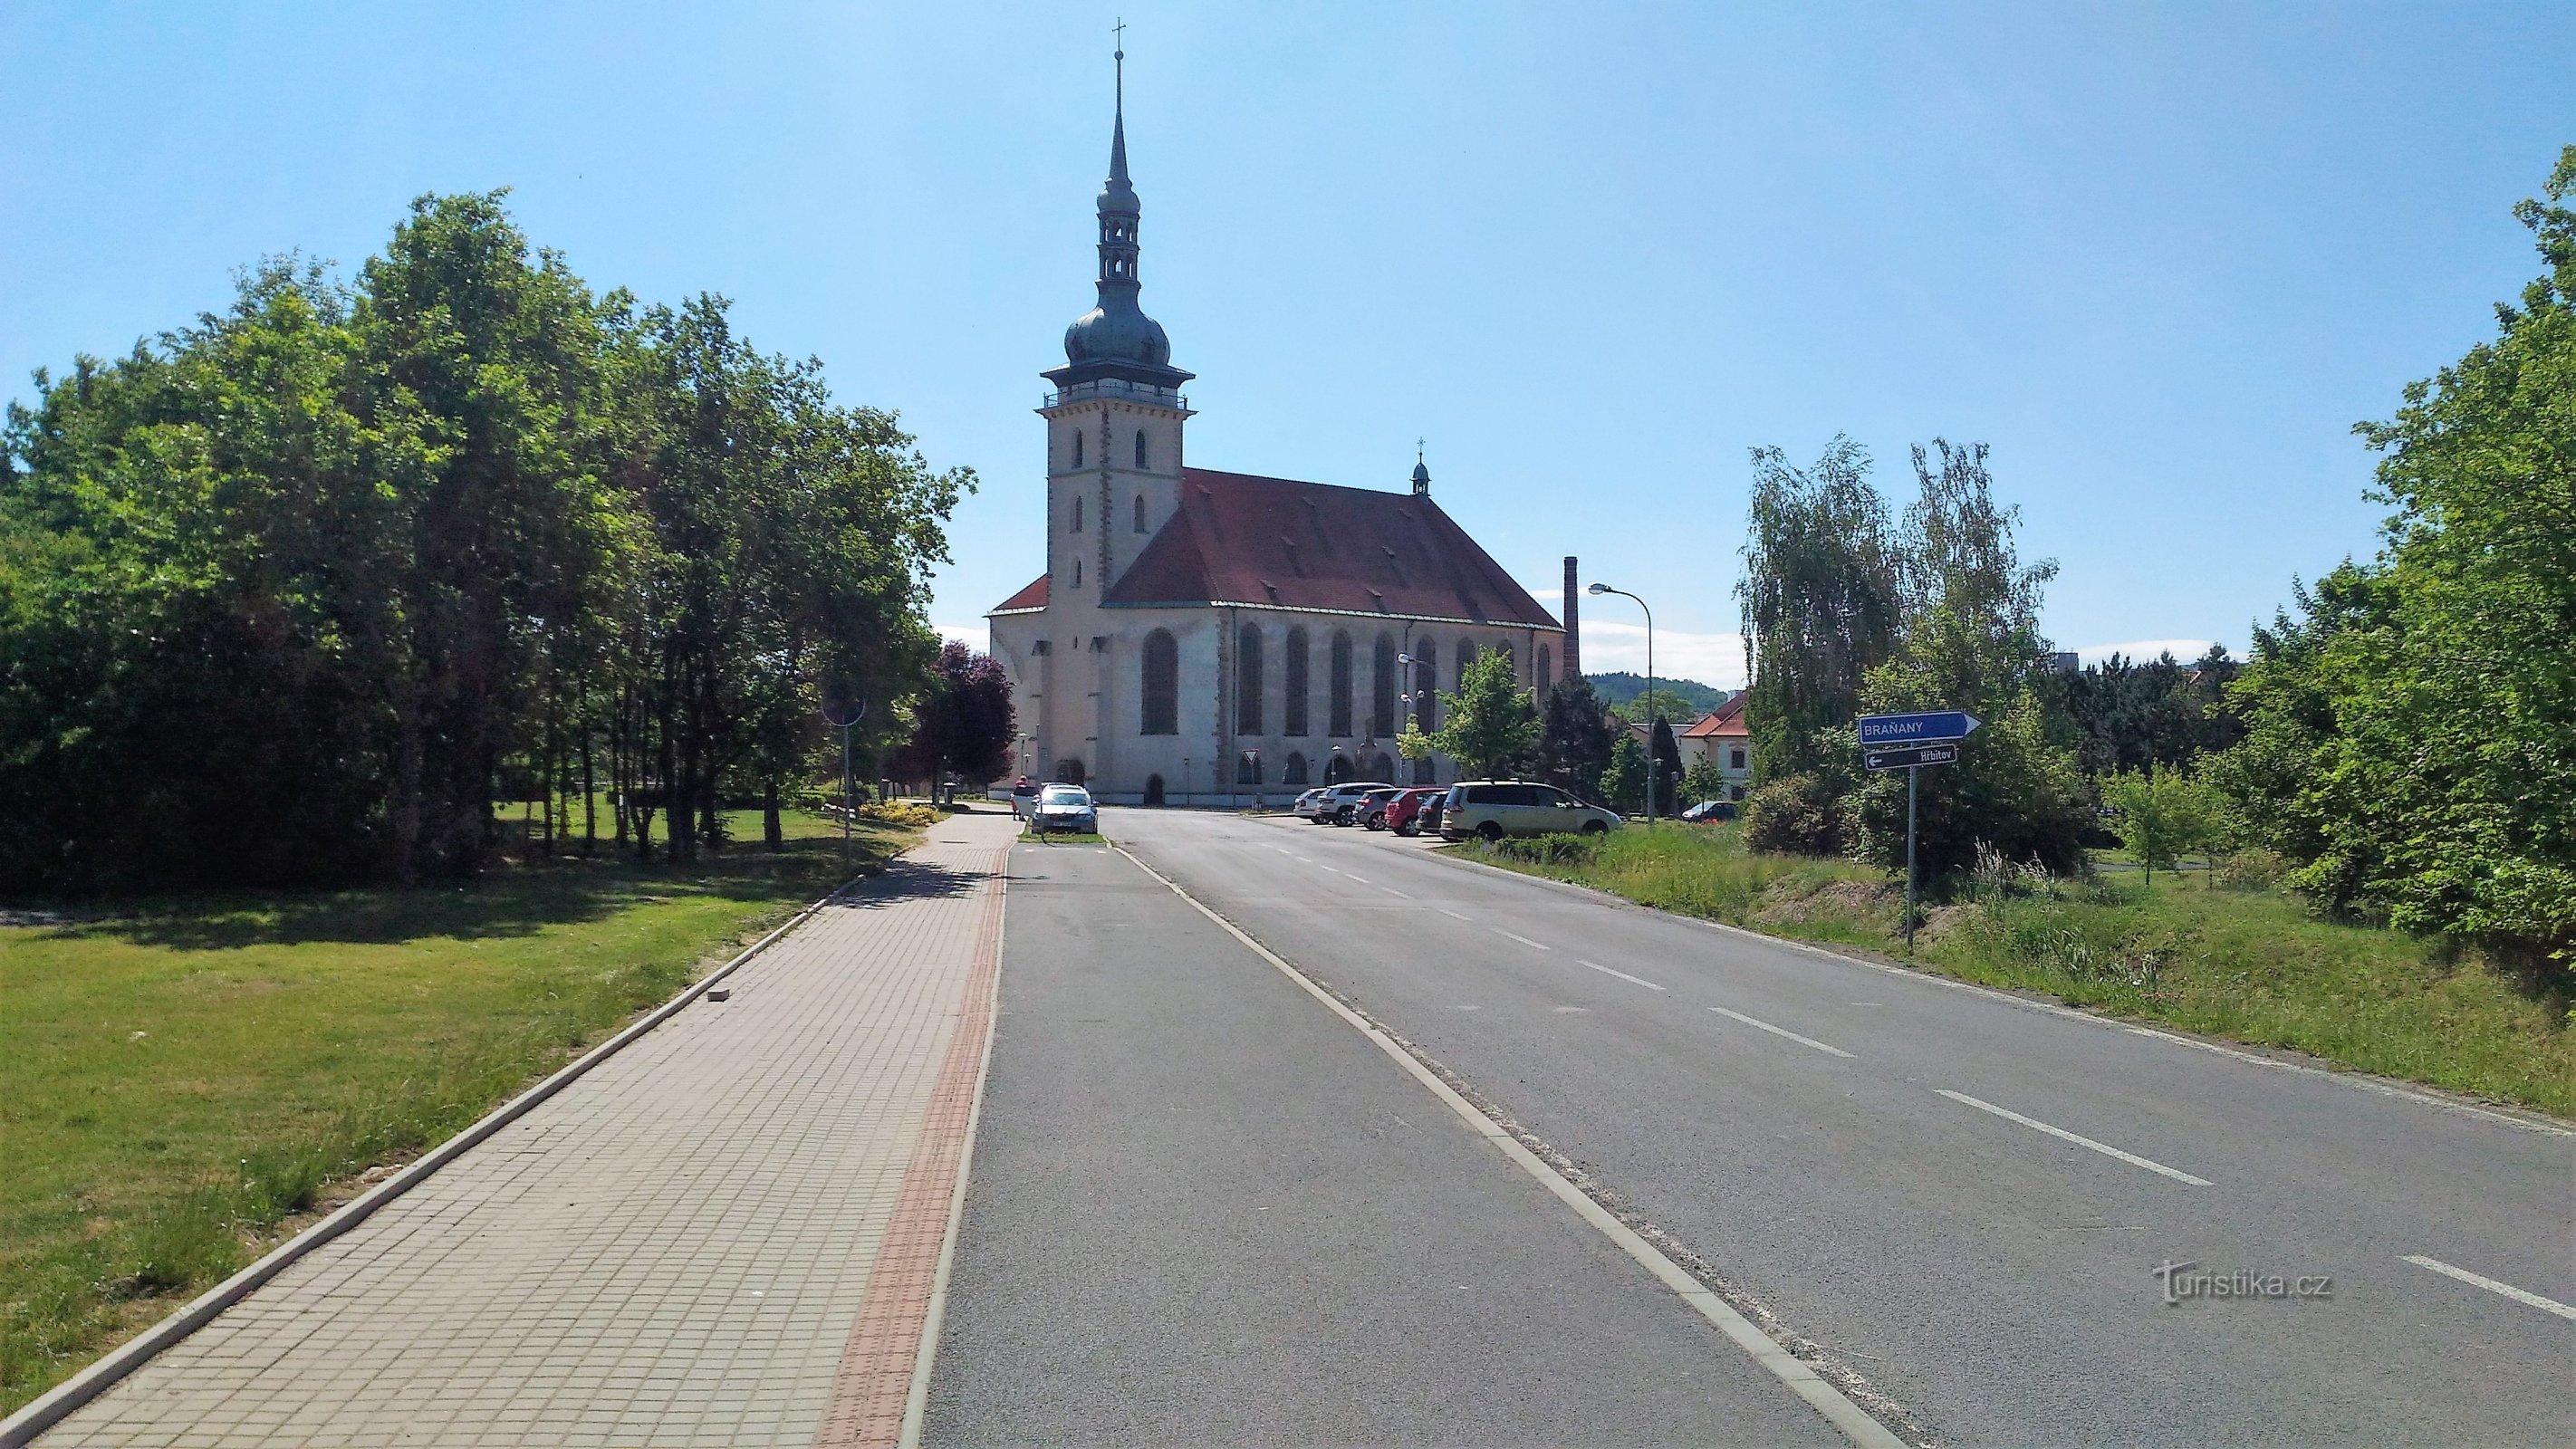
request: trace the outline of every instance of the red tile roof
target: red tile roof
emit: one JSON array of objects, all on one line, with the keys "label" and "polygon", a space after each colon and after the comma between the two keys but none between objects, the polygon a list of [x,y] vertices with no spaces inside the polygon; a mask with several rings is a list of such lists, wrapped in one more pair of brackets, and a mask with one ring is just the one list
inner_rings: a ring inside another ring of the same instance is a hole
[{"label": "red tile roof", "polygon": [[1188,468],[1184,470],[1180,507],[1103,598],[1104,606],[1219,602],[1557,628],[1557,622],[1430,499],[1412,495]]},{"label": "red tile roof", "polygon": [[1749,734],[1742,717],[1747,696],[1738,694],[1683,731],[1681,735],[1685,738],[1742,737]]},{"label": "red tile roof", "polygon": [[1018,591],[988,613],[996,614],[1043,609],[1048,604],[1050,576],[1043,574],[1030,584]]}]

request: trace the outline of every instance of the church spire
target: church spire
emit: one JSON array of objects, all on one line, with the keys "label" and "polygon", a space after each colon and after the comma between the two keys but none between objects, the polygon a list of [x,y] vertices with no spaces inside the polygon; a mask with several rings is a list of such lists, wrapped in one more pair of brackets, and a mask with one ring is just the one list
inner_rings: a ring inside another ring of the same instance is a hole
[{"label": "church spire", "polygon": [[1123,117],[1123,43],[1114,52],[1116,84],[1109,175],[1097,199],[1098,242],[1097,305],[1068,328],[1065,338],[1067,365],[1044,374],[1062,389],[1109,378],[1172,390],[1192,376],[1169,364],[1170,347],[1163,329],[1141,311],[1137,301],[1141,285],[1138,275],[1140,204],[1130,180]]}]

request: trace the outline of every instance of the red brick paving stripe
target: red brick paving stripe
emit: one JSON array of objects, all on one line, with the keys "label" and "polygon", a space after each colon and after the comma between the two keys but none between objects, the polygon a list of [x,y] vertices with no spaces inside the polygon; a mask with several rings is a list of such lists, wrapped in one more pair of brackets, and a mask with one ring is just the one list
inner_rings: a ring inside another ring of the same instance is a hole
[{"label": "red brick paving stripe", "polygon": [[919,1355],[931,1293],[965,1149],[973,1103],[982,1073],[997,971],[1007,847],[996,854],[956,1028],[934,1086],[928,1110],[840,1365],[816,1442],[818,1449],[875,1449],[897,1445]]}]

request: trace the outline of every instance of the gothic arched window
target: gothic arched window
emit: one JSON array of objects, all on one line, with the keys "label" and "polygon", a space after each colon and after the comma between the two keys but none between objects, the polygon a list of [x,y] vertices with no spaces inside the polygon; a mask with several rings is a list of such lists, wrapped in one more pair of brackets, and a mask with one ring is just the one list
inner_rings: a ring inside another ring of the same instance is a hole
[{"label": "gothic arched window", "polygon": [[1329,652],[1329,707],[1328,732],[1331,737],[1346,738],[1352,734],[1353,712],[1353,644],[1348,632],[1337,630],[1332,637]]},{"label": "gothic arched window", "polygon": [[1427,732],[1439,728],[1439,704],[1436,642],[1426,641],[1416,646],[1413,689],[1415,694],[1414,713],[1421,729]]},{"label": "gothic arched window", "polygon": [[1072,434],[1072,446],[1071,467],[1080,469],[1084,461],[1084,436],[1078,427]]},{"label": "gothic arched window", "polygon": [[1070,584],[1074,589],[1082,586],[1082,561],[1077,557],[1072,562]]},{"label": "gothic arched window", "polygon": [[1133,503],[1133,531],[1140,534],[1147,532],[1147,504],[1144,494],[1135,495]]},{"label": "gothic arched window", "polygon": [[1081,494],[1076,494],[1073,499],[1071,519],[1071,531],[1078,534],[1084,531],[1084,500]]},{"label": "gothic arched window", "polygon": [[1259,755],[1256,750],[1245,750],[1238,754],[1236,784],[1257,785],[1262,783]]},{"label": "gothic arched window", "polygon": [[1552,688],[1554,666],[1551,646],[1542,644],[1537,647],[1537,660],[1535,684],[1539,694],[1543,696]]},{"label": "gothic arched window", "polygon": [[1244,624],[1239,631],[1237,658],[1237,732],[1257,736],[1264,732],[1263,645],[1262,632],[1257,624]]},{"label": "gothic arched window", "polygon": [[1371,722],[1373,738],[1391,738],[1396,732],[1397,683],[1396,644],[1392,634],[1381,632],[1377,637],[1374,648],[1372,678],[1373,694]]},{"label": "gothic arched window", "polygon": [[1306,758],[1302,752],[1291,752],[1287,758],[1282,777],[1282,784],[1302,786],[1308,784],[1308,766]]},{"label": "gothic arched window", "polygon": [[1304,736],[1308,733],[1309,645],[1307,631],[1301,626],[1290,628],[1287,635],[1283,667],[1283,731],[1290,736]]},{"label": "gothic arched window", "polygon": [[1140,733],[1147,735],[1177,735],[1177,704],[1178,664],[1176,639],[1168,630],[1155,629],[1147,637],[1143,646]]},{"label": "gothic arched window", "polygon": [[1149,454],[1148,433],[1140,428],[1135,434],[1134,445],[1134,467],[1140,471],[1149,469]]},{"label": "gothic arched window", "polygon": [[1455,692],[1462,692],[1466,689],[1467,674],[1476,657],[1476,650],[1472,640],[1462,639],[1458,641],[1455,662]]}]

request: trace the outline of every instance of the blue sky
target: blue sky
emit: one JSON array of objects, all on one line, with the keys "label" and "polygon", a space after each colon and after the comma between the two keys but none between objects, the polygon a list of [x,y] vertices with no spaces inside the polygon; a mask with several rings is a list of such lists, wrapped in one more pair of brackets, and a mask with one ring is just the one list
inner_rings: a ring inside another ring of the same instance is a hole
[{"label": "blue sky", "polygon": [[[1340,483],[1400,488],[1424,436],[1440,501],[1550,605],[1561,554],[1656,605],[1660,670],[1739,683],[1733,585],[1751,445],[1812,458],[1837,431],[1868,444],[1892,499],[1910,489],[1909,443],[1984,439],[2031,553],[2061,560],[2045,621],[2061,646],[2244,639],[2290,585],[2374,544],[2368,455],[2347,430],[2480,338],[2538,265],[2510,210],[2576,135],[2576,57],[2565,4],[1654,6],[799,5],[49,6],[14,0],[0,20],[0,392],[23,398],[31,368],[107,353],[224,301],[233,268],[288,248],[355,264],[419,192],[509,187],[522,225],[594,283],[661,299],[717,290],[763,347],[822,358],[842,399],[898,409],[935,463],[973,465],[984,487],[960,509],[933,619],[961,629],[1041,569],[1039,395],[1066,322],[1090,305],[1092,201],[1106,162],[1111,18],[1128,20],[1130,145],[1144,210],[1144,300],[1192,371],[1194,463]],[[1636,667],[1638,632],[1612,599],[1587,619],[1587,664]]]}]

